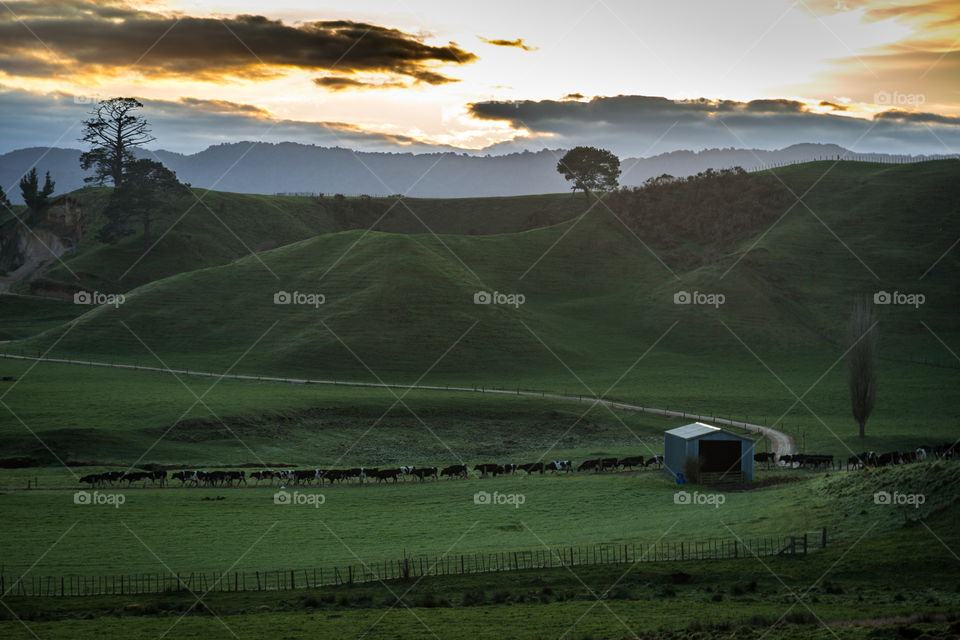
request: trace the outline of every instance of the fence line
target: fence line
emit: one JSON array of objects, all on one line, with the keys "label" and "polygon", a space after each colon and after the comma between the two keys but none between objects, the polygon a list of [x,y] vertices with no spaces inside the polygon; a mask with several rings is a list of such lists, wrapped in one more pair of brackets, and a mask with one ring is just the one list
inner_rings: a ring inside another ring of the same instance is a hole
[{"label": "fence line", "polygon": [[268,570],[163,572],[88,576],[69,574],[54,576],[8,576],[0,569],[0,593],[16,596],[40,597],[158,594],[187,591],[249,592],[254,591],[279,591],[437,576],[495,573],[534,569],[658,562],[737,559],[781,555],[802,555],[826,545],[826,527],[815,535],[789,536],[774,535],[745,539],[716,539],[647,543],[610,543],[508,551],[419,556],[327,568]]}]

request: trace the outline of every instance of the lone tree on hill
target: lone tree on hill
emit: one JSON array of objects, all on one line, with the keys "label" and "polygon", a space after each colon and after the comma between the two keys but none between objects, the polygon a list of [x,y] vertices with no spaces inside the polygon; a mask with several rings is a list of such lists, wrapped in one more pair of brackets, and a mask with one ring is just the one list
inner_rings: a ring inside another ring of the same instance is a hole
[{"label": "lone tree on hill", "polygon": [[621,173],[619,158],[609,151],[592,147],[580,146],[569,150],[558,163],[557,171],[563,175],[565,179],[573,183],[572,190],[582,189],[588,199],[591,191],[611,190],[617,187],[619,177]]},{"label": "lone tree on hill", "polygon": [[847,347],[848,382],[853,416],[859,425],[859,437],[865,437],[865,425],[874,407],[877,384],[878,322],[875,315],[874,307],[866,296],[860,296],[855,301],[848,326]]},{"label": "lone tree on hill", "polygon": [[145,118],[134,112],[144,106],[135,98],[117,98],[100,101],[90,114],[92,117],[84,122],[84,133],[80,141],[90,144],[92,148],[81,155],[80,161],[83,169],[94,168],[94,174],[85,178],[86,182],[102,185],[109,179],[116,188],[120,186],[123,179],[125,166],[133,160],[132,149],[155,140],[150,134],[149,124]]},{"label": "lone tree on hill", "polygon": [[176,196],[188,193],[188,187],[179,182],[175,173],[160,163],[149,159],[140,159],[128,163],[121,183],[113,192],[104,212],[107,221],[99,233],[99,239],[106,243],[117,243],[121,237],[135,233],[130,226],[131,221],[136,220],[142,225],[143,232],[144,250],[148,250],[152,223],[166,210],[174,205]]},{"label": "lone tree on hill", "polygon": [[49,202],[49,196],[53,194],[55,186],[54,182],[51,178],[49,171],[46,172],[44,184],[40,188],[39,179],[35,166],[26,175],[21,178],[19,185],[23,199],[32,215],[35,217],[39,215]]}]

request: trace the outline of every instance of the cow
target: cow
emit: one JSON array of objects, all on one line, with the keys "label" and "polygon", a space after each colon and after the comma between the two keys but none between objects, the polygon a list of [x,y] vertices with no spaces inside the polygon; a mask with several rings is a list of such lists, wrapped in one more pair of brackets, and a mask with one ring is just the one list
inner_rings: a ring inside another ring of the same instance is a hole
[{"label": "cow", "polygon": [[267,480],[271,485],[273,484],[274,472],[270,470],[263,470],[251,472],[250,478],[256,481],[257,485],[259,485],[260,481]]},{"label": "cow", "polygon": [[100,474],[102,481],[109,483],[111,486],[115,481],[119,481],[123,476],[124,472],[120,471],[111,471]]},{"label": "cow", "polygon": [[166,470],[156,470],[149,473],[150,480],[154,482],[158,482],[161,488],[166,484],[168,474]]},{"label": "cow", "polygon": [[573,463],[569,460],[564,460],[560,461],[553,461],[548,463],[544,466],[544,470],[556,472],[563,471],[569,472],[573,470]]},{"label": "cow", "polygon": [[760,463],[760,462],[765,463],[769,465],[775,462],[775,454],[772,452],[754,453],[754,461]]},{"label": "cow", "polygon": [[329,480],[330,484],[332,485],[334,481],[342,482],[345,476],[345,472],[341,470],[317,470],[317,477],[322,485],[323,480]]},{"label": "cow", "polygon": [[143,486],[145,486],[147,481],[150,477],[150,473],[146,472],[135,472],[131,473],[127,473],[123,474],[121,480],[128,482],[128,487],[132,486],[134,482],[138,482],[143,481]]},{"label": "cow", "polygon": [[415,476],[422,482],[425,477],[434,477],[435,479],[439,479],[438,475],[438,471],[437,467],[421,467],[413,470],[412,473]]},{"label": "cow", "polygon": [[528,463],[522,464],[518,466],[519,469],[524,471],[529,474],[533,474],[534,472],[538,472],[542,475],[544,472],[544,464],[541,462],[536,462],[532,463]]},{"label": "cow", "polygon": [[412,474],[416,467],[412,465],[406,466],[400,466],[399,468],[401,473],[401,477],[405,480]]},{"label": "cow", "polygon": [[577,469],[578,472],[583,471],[599,471],[601,465],[602,459],[591,459],[583,462]]},{"label": "cow", "polygon": [[294,470],[292,477],[292,484],[297,485],[304,484],[309,485],[319,477],[319,469],[312,469],[310,470]]},{"label": "cow", "polygon": [[644,456],[633,456],[631,457],[624,458],[619,461],[619,465],[625,468],[632,468],[638,466],[644,466]]},{"label": "cow", "polygon": [[495,477],[500,473],[502,473],[503,467],[499,465],[490,463],[482,463],[484,464],[479,464],[474,467],[474,471],[480,471],[482,477],[484,477],[491,473]]},{"label": "cow", "polygon": [[920,447],[915,450],[915,461],[922,462],[926,461],[928,453],[927,454],[927,449],[923,448],[924,447]]},{"label": "cow", "polygon": [[645,467],[650,467],[648,466],[654,465],[658,467],[662,467],[664,463],[664,459],[662,455],[657,455],[648,459],[644,464]]},{"label": "cow", "polygon": [[226,477],[225,481],[228,485],[232,486],[235,481],[239,487],[240,484],[246,485],[246,475],[244,471],[226,471]]},{"label": "cow", "polygon": [[387,469],[377,470],[373,475],[377,480],[378,484],[384,481],[384,480],[392,478],[395,483],[397,482],[398,478],[401,474],[401,471],[398,467],[393,469]]},{"label": "cow", "polygon": [[440,476],[443,477],[449,476],[451,480],[455,477],[467,478],[467,465],[462,464],[447,466],[440,472]]},{"label": "cow", "polygon": [[503,471],[504,474],[515,475],[517,470],[517,465],[512,463],[507,463],[509,464],[502,465]]},{"label": "cow", "polygon": [[877,459],[877,466],[883,467],[884,466],[901,464],[902,461],[899,452],[888,452],[880,455]]},{"label": "cow", "polygon": [[103,474],[90,474],[80,478],[79,482],[82,483],[89,484],[91,487],[96,486],[102,486],[103,478]]},{"label": "cow", "polygon": [[603,458],[600,462],[600,471],[611,469],[615,470],[619,467],[619,462],[617,458]]}]

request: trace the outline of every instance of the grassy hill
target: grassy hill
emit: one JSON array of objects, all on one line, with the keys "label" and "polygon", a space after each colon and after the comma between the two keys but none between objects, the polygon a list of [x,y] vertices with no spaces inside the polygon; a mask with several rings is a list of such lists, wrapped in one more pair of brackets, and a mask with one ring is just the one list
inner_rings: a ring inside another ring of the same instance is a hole
[{"label": "grassy hill", "polygon": [[406,198],[363,198],[280,196],[230,193],[193,189],[194,197],[183,197],[175,208],[162,214],[147,245],[153,247],[144,255],[145,242],[139,232],[115,245],[105,245],[97,240],[97,233],[105,221],[102,214],[110,193],[108,189],[88,188],[71,194],[79,201],[87,221],[84,239],[77,254],[69,254],[32,284],[32,288],[71,291],[80,289],[119,293],[182,272],[222,264],[311,237],[352,229],[372,228],[397,233],[458,233],[477,235],[513,232],[556,223],[579,214],[584,208],[583,200],[557,195],[441,200]]},{"label": "grassy hill", "polygon": [[[287,208],[285,234],[310,236],[251,257],[238,245],[200,268],[208,253],[185,261],[175,248],[142,261],[144,285],[129,290],[123,306],[91,308],[74,322],[6,346],[7,350],[123,361],[216,371],[410,383],[416,381],[546,389],[589,395],[595,393],[647,405],[782,422],[801,444],[849,455],[849,449],[909,447],[958,435],[955,396],[960,371],[949,349],[958,342],[955,285],[960,256],[948,250],[960,233],[954,205],[960,198],[960,162],[944,161],[900,166],[853,163],[814,163],[779,169],[776,175],[805,200],[729,247],[705,246],[673,237],[668,244],[638,235],[602,205],[551,226],[533,226],[530,217],[576,215],[584,199],[555,196],[465,201],[423,201],[414,208],[430,213],[440,235],[417,233],[415,218],[390,220],[392,231],[336,230],[328,210],[307,199],[215,194],[219,202],[266,202]],[[853,297],[880,291],[922,293],[927,300],[919,307],[892,305],[879,307],[882,358],[879,397],[866,444],[852,437],[842,359],[844,329]],[[105,274],[120,271],[122,248],[95,246],[73,259]],[[673,304],[675,292],[723,293],[726,302],[719,306]],[[324,294],[323,306],[273,304],[279,291]],[[473,304],[477,291],[523,294],[522,306]],[[207,211],[196,211],[208,235],[195,234],[201,248],[222,237],[224,228]],[[232,219],[252,241],[271,224],[252,212]]]}]

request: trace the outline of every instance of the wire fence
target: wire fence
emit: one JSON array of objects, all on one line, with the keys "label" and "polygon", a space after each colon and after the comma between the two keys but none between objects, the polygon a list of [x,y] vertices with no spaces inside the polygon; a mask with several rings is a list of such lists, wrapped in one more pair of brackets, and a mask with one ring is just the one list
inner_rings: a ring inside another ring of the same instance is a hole
[{"label": "wire fence", "polygon": [[0,569],[0,593],[12,596],[37,597],[129,595],[183,592],[232,592],[277,591],[413,579],[430,576],[451,576],[542,569],[682,561],[726,560],[784,555],[801,556],[827,546],[827,533],[826,528],[796,536],[771,535],[747,539],[737,538],[647,543],[610,543],[508,551],[414,556],[399,559],[321,568],[261,570],[163,572],[88,576],[69,574],[38,576],[24,575],[10,576]]}]

